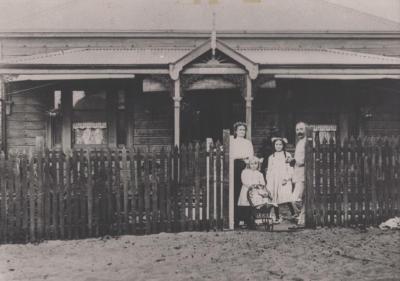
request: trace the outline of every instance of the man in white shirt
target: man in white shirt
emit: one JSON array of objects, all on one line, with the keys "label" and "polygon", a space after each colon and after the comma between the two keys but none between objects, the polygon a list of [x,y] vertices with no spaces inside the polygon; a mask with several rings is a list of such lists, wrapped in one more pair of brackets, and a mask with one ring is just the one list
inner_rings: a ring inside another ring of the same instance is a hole
[{"label": "man in white shirt", "polygon": [[306,130],[306,125],[303,121],[296,124],[296,135],[298,139],[296,145],[294,158],[295,162],[293,180],[295,187],[293,192],[294,198],[297,204],[301,210],[299,215],[298,222],[298,227],[304,227],[305,223],[305,209],[303,197],[304,193],[305,183],[305,148],[306,140],[305,136]]}]

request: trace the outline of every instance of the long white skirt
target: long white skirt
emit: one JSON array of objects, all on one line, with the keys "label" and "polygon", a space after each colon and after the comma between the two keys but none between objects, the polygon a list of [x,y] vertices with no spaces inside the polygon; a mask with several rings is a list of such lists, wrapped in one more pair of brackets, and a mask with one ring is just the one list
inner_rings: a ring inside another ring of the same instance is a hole
[{"label": "long white skirt", "polygon": [[281,185],[278,190],[277,203],[277,204],[281,204],[295,201],[294,198],[292,191],[292,183],[293,182],[289,181],[284,185]]}]

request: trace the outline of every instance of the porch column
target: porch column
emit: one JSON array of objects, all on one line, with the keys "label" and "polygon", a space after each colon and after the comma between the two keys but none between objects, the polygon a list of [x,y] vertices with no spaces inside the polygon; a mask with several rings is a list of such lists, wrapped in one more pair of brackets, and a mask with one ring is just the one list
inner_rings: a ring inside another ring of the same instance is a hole
[{"label": "porch column", "polygon": [[1,146],[0,150],[5,152],[6,148],[6,117],[5,106],[6,96],[4,79],[1,75],[0,77],[0,102],[1,100],[0,109],[0,118],[1,116],[0,122],[0,126],[1,126],[0,130],[1,138]]},{"label": "porch column", "polygon": [[179,147],[180,143],[180,103],[182,99],[180,92],[180,80],[178,77],[178,79],[174,81],[174,94],[173,98],[174,102],[174,145]]},{"label": "porch column", "polygon": [[247,139],[251,139],[252,127],[252,103],[253,99],[252,92],[252,84],[251,79],[249,75],[246,75],[246,93],[245,97],[246,107],[246,116],[247,132],[246,137],[247,135]]},{"label": "porch column", "polygon": [[61,93],[61,103],[62,125],[62,147],[64,151],[71,149],[72,143],[72,98],[73,90],[70,88],[66,88],[68,89],[63,89]]}]

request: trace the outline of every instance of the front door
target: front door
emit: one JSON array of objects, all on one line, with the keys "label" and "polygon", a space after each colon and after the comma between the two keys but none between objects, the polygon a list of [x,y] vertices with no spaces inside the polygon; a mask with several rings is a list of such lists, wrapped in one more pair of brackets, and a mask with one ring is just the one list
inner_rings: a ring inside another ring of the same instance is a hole
[{"label": "front door", "polygon": [[212,138],[214,142],[218,141],[222,142],[222,133],[223,129],[230,129],[233,123],[243,118],[244,114],[244,103],[239,93],[223,91],[201,92],[188,93],[184,98],[182,105],[181,123],[182,125],[181,137],[183,143],[199,141],[201,142],[208,138]]}]

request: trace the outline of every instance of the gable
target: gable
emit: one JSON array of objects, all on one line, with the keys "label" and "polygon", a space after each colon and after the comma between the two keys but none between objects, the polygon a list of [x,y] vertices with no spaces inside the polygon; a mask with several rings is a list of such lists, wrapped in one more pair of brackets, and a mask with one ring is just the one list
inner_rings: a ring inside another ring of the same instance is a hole
[{"label": "gable", "polygon": [[[233,49],[224,43],[216,39],[214,34],[212,38],[204,42],[204,43],[193,50],[174,63],[169,64],[170,71],[170,75],[173,80],[177,80],[179,78],[179,74],[183,69],[185,67],[194,62],[201,60],[202,58],[206,59],[206,62],[211,62],[215,64],[219,64],[219,62],[216,58],[216,51],[219,55],[223,59],[234,62],[240,66],[246,69],[251,79],[255,79],[258,75],[258,64],[252,61],[242,54]],[[212,52],[212,57],[207,59],[207,53]]]}]

